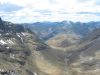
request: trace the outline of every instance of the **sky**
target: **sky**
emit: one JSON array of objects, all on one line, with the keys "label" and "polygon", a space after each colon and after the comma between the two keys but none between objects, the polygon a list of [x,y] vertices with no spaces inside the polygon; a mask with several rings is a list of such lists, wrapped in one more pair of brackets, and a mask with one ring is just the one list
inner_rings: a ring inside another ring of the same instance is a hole
[{"label": "sky", "polygon": [[15,23],[28,23],[37,22],[50,21],[54,22],[55,21],[62,21],[64,20],[77,22],[76,21],[86,22],[93,21],[100,21],[100,0],[0,0],[0,17],[4,18],[2,19],[8,21]]}]

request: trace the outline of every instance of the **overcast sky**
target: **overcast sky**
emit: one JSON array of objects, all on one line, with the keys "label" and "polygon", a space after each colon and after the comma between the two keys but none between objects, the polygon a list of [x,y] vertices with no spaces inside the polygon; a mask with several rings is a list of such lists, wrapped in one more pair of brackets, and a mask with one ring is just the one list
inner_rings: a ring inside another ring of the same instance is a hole
[{"label": "overcast sky", "polygon": [[80,21],[84,22],[91,21],[100,21],[100,0],[0,0],[0,15],[3,19],[4,20],[10,21],[16,23],[25,23],[41,21],[61,21],[65,20],[72,21]]}]

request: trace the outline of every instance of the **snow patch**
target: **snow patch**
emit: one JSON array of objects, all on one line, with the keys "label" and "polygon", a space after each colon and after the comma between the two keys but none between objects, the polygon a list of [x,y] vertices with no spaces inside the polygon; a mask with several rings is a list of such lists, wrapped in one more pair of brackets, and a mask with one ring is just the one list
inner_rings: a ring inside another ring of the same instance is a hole
[{"label": "snow patch", "polygon": [[17,35],[20,39],[20,33],[17,33]]},{"label": "snow patch", "polygon": [[5,47],[8,49],[10,49],[10,47]]},{"label": "snow patch", "polygon": [[4,69],[0,69],[0,72],[4,72]]},{"label": "snow patch", "polygon": [[24,36],[26,36],[26,34],[22,32],[20,33]]},{"label": "snow patch", "polygon": [[15,55],[10,53],[10,58],[15,59]]},{"label": "snow patch", "polygon": [[35,71],[34,74],[34,75],[38,75]]},{"label": "snow patch", "polygon": [[22,44],[24,42],[23,39],[24,38],[21,38]]},{"label": "snow patch", "polygon": [[[22,38],[20,33],[17,33],[17,35],[21,40],[23,43],[23,38]],[[25,35],[23,32],[22,35]]]},{"label": "snow patch", "polygon": [[6,41],[10,44],[14,44],[15,43],[11,40],[8,40]]},{"label": "snow patch", "polygon": [[5,41],[1,40],[0,39],[0,44],[4,45],[7,44]]},{"label": "snow patch", "polygon": [[6,35],[9,35],[9,33],[6,33]]}]

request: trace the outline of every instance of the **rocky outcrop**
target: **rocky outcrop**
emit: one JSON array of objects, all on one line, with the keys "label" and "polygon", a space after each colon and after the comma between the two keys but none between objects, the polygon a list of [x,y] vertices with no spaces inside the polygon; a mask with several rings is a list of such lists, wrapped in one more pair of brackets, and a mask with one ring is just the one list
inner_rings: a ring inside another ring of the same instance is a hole
[{"label": "rocky outcrop", "polygon": [[[41,45],[45,46],[43,48],[46,46],[48,46],[41,42],[40,42],[36,35],[28,29],[25,29],[23,26],[14,24],[9,22],[2,21],[0,17],[0,75],[34,75],[35,70],[36,71],[38,72],[38,70],[34,69],[35,66],[36,68],[36,64],[34,67],[31,63],[31,65],[27,63],[32,62],[28,60],[31,58],[32,54],[33,51],[36,50],[40,50],[40,45]],[[38,48],[36,49],[35,50],[35,45]],[[33,66],[33,68],[30,68],[29,66]]]}]

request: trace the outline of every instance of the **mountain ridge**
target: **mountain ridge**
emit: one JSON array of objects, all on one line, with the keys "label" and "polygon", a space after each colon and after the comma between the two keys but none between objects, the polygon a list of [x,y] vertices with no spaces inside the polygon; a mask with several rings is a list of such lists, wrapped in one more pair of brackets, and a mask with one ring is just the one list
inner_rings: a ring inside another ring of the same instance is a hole
[{"label": "mountain ridge", "polygon": [[91,31],[97,28],[100,28],[100,22],[99,21],[97,22],[93,22],[93,21],[85,23],[77,22],[67,21],[63,21],[61,22],[39,22],[33,23],[29,24],[31,23],[27,24],[23,24],[23,26],[30,29],[38,35],[41,39],[45,41],[50,39],[51,38],[55,37],[55,35],[59,35],[61,33],[67,33],[65,34],[69,33],[73,33],[74,32],[76,34],[84,37],[85,36]]},{"label": "mountain ridge", "polygon": [[38,36],[29,29],[25,28],[21,25],[15,24],[9,22],[3,21],[1,20],[2,24],[1,22],[0,26],[2,26],[2,29],[0,29],[0,74],[2,75],[6,74],[10,75],[14,74],[15,75],[58,75],[63,74],[63,69],[62,71],[61,67],[63,63],[63,62],[60,56],[62,55],[62,52],[57,52],[57,50],[51,48],[46,44],[38,38]]},{"label": "mountain ridge", "polygon": [[[35,32],[29,28],[20,24],[14,24],[9,22],[3,21],[0,18],[0,75],[42,75],[99,75],[100,73],[100,45],[100,32],[99,23],[95,24],[95,26],[92,25],[93,27],[90,26],[91,22],[89,25],[89,27],[85,27],[83,23],[80,27],[84,27],[84,28],[79,28],[80,23],[77,23],[72,26],[73,23],[71,23],[71,26],[62,25],[62,23],[60,23],[61,27],[59,27],[57,21],[56,23],[53,27],[42,27],[42,29],[40,28]],[[42,38],[38,35],[37,34],[38,31],[45,35],[44,31],[45,32],[46,32],[48,37],[48,33],[50,32],[50,38],[46,40]],[[51,44],[47,43],[47,42],[48,41],[52,43],[53,39],[55,41],[54,46],[57,42],[58,44],[57,44],[59,48],[58,48],[55,46],[55,48],[50,47],[54,44],[49,45]],[[81,36],[77,33],[84,33],[88,32],[88,30],[90,30],[89,33],[88,35],[81,38]],[[78,29],[77,32],[76,29],[74,32],[73,28],[77,29]],[[90,32],[92,29],[96,29],[91,32]],[[94,28],[96,25],[97,29]],[[84,29],[89,29],[87,30],[85,31]],[[56,33],[56,30],[60,30],[58,31]],[[53,36],[51,36],[51,33],[52,35],[53,33]],[[55,32],[51,31],[54,30]],[[46,30],[43,29],[47,28],[46,29]],[[64,49],[64,50],[62,49],[63,47]],[[83,32],[81,31],[84,30]]]},{"label": "mountain ridge", "polygon": [[[99,31],[100,33],[100,28],[98,29],[96,29],[90,33],[86,38],[85,36],[85,40],[83,39],[81,43],[76,46],[77,48],[78,46],[78,48],[71,51],[71,50],[67,52],[66,56],[66,60],[68,60],[66,64],[69,65],[71,71],[71,72],[70,72],[69,70],[69,74],[73,75],[74,75],[74,74],[75,73],[76,73],[76,75],[99,75],[100,71],[100,65],[99,67],[100,63],[100,58],[99,60],[100,54],[99,55],[100,51],[100,45],[99,47],[100,43],[100,36],[97,35],[100,35]],[[74,73],[72,74],[70,73],[73,72],[74,72]]]}]

